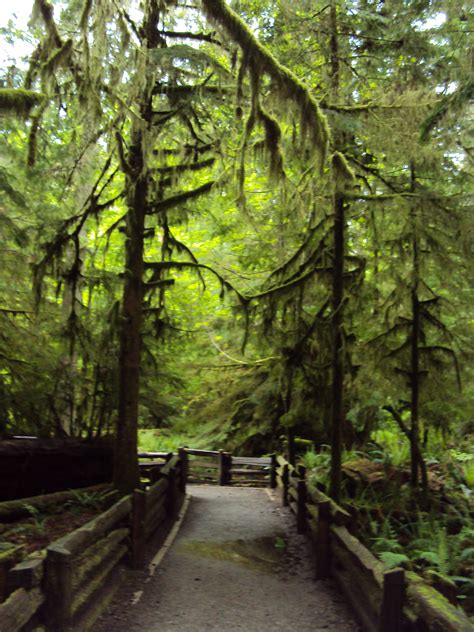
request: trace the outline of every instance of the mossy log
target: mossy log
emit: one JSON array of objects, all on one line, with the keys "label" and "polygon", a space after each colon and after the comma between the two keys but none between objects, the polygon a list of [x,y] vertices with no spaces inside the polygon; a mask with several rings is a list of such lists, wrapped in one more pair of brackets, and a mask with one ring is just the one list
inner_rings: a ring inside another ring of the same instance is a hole
[{"label": "mossy log", "polygon": [[9,570],[7,576],[7,590],[11,593],[21,588],[28,590],[38,587],[41,583],[44,575],[44,559],[40,558],[35,558],[22,561]]},{"label": "mossy log", "polygon": [[9,598],[4,603],[0,604],[0,616],[1,632],[18,632],[27,624],[43,603],[45,599],[43,592],[38,588],[28,591],[22,588],[11,594]]},{"label": "mossy log", "polygon": [[368,572],[364,564],[359,564],[344,546],[331,542],[331,553],[330,574],[332,575],[338,571],[342,571],[350,576],[352,585],[357,589],[357,598],[363,607],[368,611],[373,621],[377,621],[381,607],[383,594],[382,589],[374,575]]},{"label": "mossy log", "polygon": [[14,567],[17,562],[20,561],[23,548],[22,544],[17,546],[13,546],[5,551],[0,551],[0,602],[3,601],[6,596],[8,588],[7,587],[7,581],[8,573],[12,567]]},{"label": "mossy log", "polygon": [[120,569],[116,567],[107,578],[107,582],[100,587],[96,592],[93,600],[89,600],[87,607],[83,608],[74,621],[74,632],[89,632],[93,627],[99,617],[103,614],[110,604],[123,578],[123,574]]},{"label": "mossy log", "polygon": [[350,565],[359,569],[375,584],[373,585],[381,590],[383,586],[383,578],[384,568],[382,562],[375,557],[360,541],[349,533],[346,528],[332,525],[330,530],[331,538],[331,548],[337,551],[347,552],[346,560]]},{"label": "mossy log", "polygon": [[250,465],[256,466],[267,467],[271,466],[272,462],[271,457],[238,457],[232,456],[232,465],[236,464],[237,465]]},{"label": "mossy log", "polygon": [[109,509],[93,520],[89,522],[84,526],[56,541],[55,544],[63,547],[73,554],[78,554],[85,548],[100,538],[131,513],[132,505],[132,500],[130,495],[123,498]]},{"label": "mossy log", "polygon": [[46,99],[46,95],[34,91],[21,89],[0,88],[0,113],[7,114],[12,114],[24,118],[28,117],[29,114],[33,107]]},{"label": "mossy log", "polygon": [[348,526],[352,521],[352,516],[329,497],[313,485],[307,484],[308,497],[316,504],[319,502],[329,501],[331,506],[331,521],[339,526]]},{"label": "mossy log", "polygon": [[298,499],[298,493],[297,488],[293,487],[290,487],[288,492],[289,496],[295,500],[296,502]]},{"label": "mossy log", "polygon": [[378,625],[378,618],[374,618],[372,613],[366,608],[365,596],[360,587],[354,579],[350,572],[342,569],[332,569],[331,574],[336,580],[346,599],[351,605],[365,632],[380,632]]},{"label": "mossy log", "polygon": [[163,522],[167,519],[167,512],[164,506],[154,508],[154,510],[147,518],[145,524],[145,535],[146,539],[149,539]]},{"label": "mossy log", "polygon": [[96,494],[100,492],[106,492],[111,486],[107,484],[102,484],[76,490],[70,490],[15,500],[6,501],[0,503],[0,522],[11,522],[26,517],[30,517],[31,513],[27,505],[29,505],[41,511],[46,510],[57,505],[61,505],[70,500],[74,500],[77,496],[78,492],[82,494]]},{"label": "mossy log", "polygon": [[217,462],[211,462],[213,461],[206,462],[193,460],[189,460],[189,464],[192,469],[200,468],[205,469],[218,469],[219,465]]},{"label": "mossy log", "polygon": [[147,508],[152,508],[166,493],[169,487],[169,482],[165,479],[161,479],[152,485],[147,493]]},{"label": "mossy log", "polygon": [[122,528],[110,532],[106,537],[99,540],[87,549],[79,556],[75,560],[73,564],[73,590],[75,590],[86,580],[88,580],[88,576],[92,573],[110,556],[117,550],[121,544],[129,535],[129,528]]},{"label": "mossy log", "polygon": [[407,585],[406,589],[409,605],[418,617],[423,623],[426,629],[432,632],[472,632],[473,628],[472,624],[464,612],[450,603],[444,596],[435,589],[427,584],[423,579],[413,572],[406,572]]},{"label": "mossy log", "polygon": [[83,588],[73,595],[72,606],[72,611],[73,617],[77,616],[81,608],[83,608],[95,593],[107,580],[109,575],[114,569],[127,552],[127,547],[124,545],[119,545],[107,559],[105,563],[101,566],[97,573],[87,583],[83,584]]},{"label": "mossy log", "polygon": [[180,460],[178,455],[174,455],[163,467],[161,470],[161,474],[164,476],[168,475],[171,471],[176,469],[179,465],[180,464]]}]

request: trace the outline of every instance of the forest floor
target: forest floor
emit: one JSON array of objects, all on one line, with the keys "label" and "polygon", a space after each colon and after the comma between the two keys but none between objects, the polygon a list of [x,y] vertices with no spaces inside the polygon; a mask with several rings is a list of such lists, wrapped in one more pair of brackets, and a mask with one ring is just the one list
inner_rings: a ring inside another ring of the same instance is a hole
[{"label": "forest floor", "polygon": [[359,627],[331,581],[314,581],[309,552],[304,537],[296,535],[293,517],[286,508],[279,507],[275,497],[265,489],[215,487],[217,486],[188,486],[191,502],[174,544],[152,576],[148,570],[129,572],[108,612],[97,623],[92,632],[174,632],[203,632],[211,630],[219,632],[261,632],[297,630],[303,632],[323,630],[335,632],[357,632]]}]

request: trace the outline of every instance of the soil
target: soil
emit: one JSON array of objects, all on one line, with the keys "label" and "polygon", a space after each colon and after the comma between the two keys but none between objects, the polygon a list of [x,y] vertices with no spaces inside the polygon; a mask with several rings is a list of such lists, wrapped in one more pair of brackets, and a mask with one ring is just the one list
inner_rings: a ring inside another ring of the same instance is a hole
[{"label": "soil", "polygon": [[92,509],[75,506],[65,510],[62,506],[46,513],[41,513],[30,518],[6,524],[0,524],[0,544],[10,543],[15,546],[21,546],[23,555],[28,555],[34,552],[44,549],[52,542],[71,532],[96,517],[101,511],[100,507]]},{"label": "soil", "polygon": [[191,503],[175,542],[153,576],[147,571],[129,571],[110,609],[95,625],[92,632],[208,632],[267,632],[295,630],[299,632],[315,632],[325,630],[336,632],[356,632],[360,629],[336,588],[330,581],[315,581],[306,539],[296,534],[294,516],[264,489],[203,486],[188,486]]}]

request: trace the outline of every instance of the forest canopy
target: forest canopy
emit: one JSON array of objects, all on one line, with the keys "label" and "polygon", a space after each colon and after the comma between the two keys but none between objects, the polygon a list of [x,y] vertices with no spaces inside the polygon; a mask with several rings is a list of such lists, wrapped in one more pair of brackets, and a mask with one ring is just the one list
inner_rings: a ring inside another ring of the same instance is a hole
[{"label": "forest canopy", "polygon": [[409,447],[411,486],[428,487],[426,452],[432,440],[441,446],[473,432],[473,221],[472,208],[474,19],[467,2],[431,1],[204,0],[191,4],[177,0],[34,1],[29,25],[24,31],[12,21],[2,27],[2,37],[19,50],[29,44],[33,54],[6,61],[0,75],[1,152],[0,157],[0,432],[5,435],[116,437],[116,485],[123,491],[132,489],[137,479],[137,428],[172,429],[202,441],[207,447],[270,453],[286,442],[291,455],[297,437],[331,447],[333,496],[339,495],[343,449],[362,449],[388,431]]}]

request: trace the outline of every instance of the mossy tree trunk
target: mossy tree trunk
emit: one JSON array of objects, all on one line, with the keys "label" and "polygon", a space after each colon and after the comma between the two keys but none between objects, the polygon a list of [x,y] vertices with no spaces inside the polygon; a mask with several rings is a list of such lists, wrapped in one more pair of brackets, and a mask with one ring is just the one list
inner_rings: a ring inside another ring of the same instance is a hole
[{"label": "mossy tree trunk", "polygon": [[130,493],[139,485],[139,472],[137,452],[141,353],[141,341],[143,314],[144,280],[144,240],[145,222],[148,206],[148,192],[150,184],[150,172],[144,158],[147,145],[146,135],[152,133],[152,95],[155,77],[148,55],[150,50],[157,47],[159,40],[157,27],[159,16],[158,6],[156,0],[148,0],[144,8],[143,33],[143,45],[140,54],[147,56],[143,70],[147,79],[138,98],[140,118],[133,120],[128,154],[121,159],[125,162],[122,166],[126,174],[127,206],[124,280],[121,313],[119,370],[119,401],[116,431],[114,465],[114,486],[122,494]]},{"label": "mossy tree trunk", "polygon": [[143,308],[143,256],[144,242],[143,238],[147,198],[147,182],[143,172],[142,133],[135,129],[133,142],[129,154],[130,172],[127,178],[128,203],[126,241],[126,261],[122,301],[120,336],[119,375],[119,403],[116,433],[114,469],[114,486],[123,494],[130,493],[139,483],[139,474],[137,456],[137,439],[140,371],[142,314]]},{"label": "mossy tree trunk", "polygon": [[[342,441],[342,431],[344,420],[344,339],[343,334],[344,312],[344,262],[345,240],[345,205],[343,193],[338,190],[338,184],[336,180],[333,202],[333,272],[332,295],[332,317],[331,321],[332,339],[332,401],[330,493],[334,500],[339,500],[341,484]],[[337,8],[337,3],[333,0],[330,7],[330,21],[331,25],[330,44],[330,59],[332,95],[334,102],[338,102],[340,89],[340,71]],[[341,142],[341,135],[336,132],[334,136],[335,148],[337,151]]]}]

